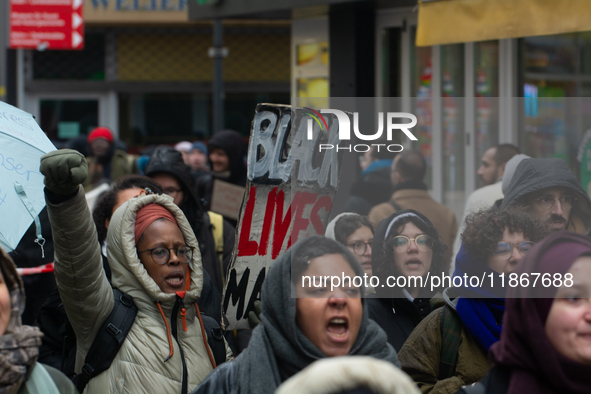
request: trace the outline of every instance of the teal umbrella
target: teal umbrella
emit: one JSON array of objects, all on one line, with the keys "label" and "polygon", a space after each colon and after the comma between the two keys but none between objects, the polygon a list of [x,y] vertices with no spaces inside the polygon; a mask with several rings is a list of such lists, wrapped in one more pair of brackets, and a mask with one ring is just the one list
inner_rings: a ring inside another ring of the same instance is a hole
[{"label": "teal umbrella", "polygon": [[37,232],[37,238],[35,242],[39,244],[43,255],[43,245],[45,241],[42,236],[38,215],[45,205],[43,176],[39,171],[40,159],[42,155],[56,149],[38,125],[32,115],[0,101],[0,246],[9,252],[14,250],[29,227],[35,221]]}]

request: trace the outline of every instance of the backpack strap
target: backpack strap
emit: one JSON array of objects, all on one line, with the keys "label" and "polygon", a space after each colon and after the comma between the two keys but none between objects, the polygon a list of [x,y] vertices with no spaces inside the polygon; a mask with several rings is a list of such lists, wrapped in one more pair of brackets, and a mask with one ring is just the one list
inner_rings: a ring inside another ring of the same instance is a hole
[{"label": "backpack strap", "polygon": [[217,366],[218,366],[226,361],[226,352],[225,343],[222,330],[216,320],[212,318],[201,313],[202,320],[205,330],[208,344],[212,352]]},{"label": "backpack strap", "polygon": [[446,305],[442,308],[440,324],[441,338],[441,351],[439,367],[439,380],[443,380],[451,377],[455,375],[458,357],[458,351],[462,340],[461,333],[463,325],[458,315]]},{"label": "backpack strap", "polygon": [[29,376],[24,383],[19,392],[36,393],[59,394],[60,390],[49,373],[41,363],[36,362],[34,367],[32,371]]},{"label": "backpack strap", "polygon": [[138,310],[131,297],[115,288],[113,288],[114,303],[112,311],[100,328],[85,358],[85,363],[82,368],[82,372],[72,379],[79,392],[82,393],[85,387],[91,379],[110,367],[121,346],[133,324]]},{"label": "backpack strap", "polygon": [[219,214],[215,213],[211,211],[207,211],[210,221],[212,228],[212,232],[214,239],[216,251],[217,252],[220,266],[220,270],[223,287],[225,287],[226,281],[226,274],[224,271],[223,256],[224,250],[223,227],[223,216]]},{"label": "backpack strap", "polygon": [[397,211],[395,212],[401,211],[402,209],[397,203],[392,200],[390,200],[388,201],[391,206]]}]

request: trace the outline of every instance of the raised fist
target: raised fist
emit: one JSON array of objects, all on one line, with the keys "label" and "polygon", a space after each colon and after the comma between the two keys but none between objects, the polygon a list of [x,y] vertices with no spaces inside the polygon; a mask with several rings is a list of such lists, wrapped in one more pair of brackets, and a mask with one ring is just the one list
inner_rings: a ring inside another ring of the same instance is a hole
[{"label": "raised fist", "polygon": [[77,151],[69,149],[56,150],[41,156],[40,171],[45,177],[44,182],[48,190],[58,195],[69,195],[74,193],[78,190],[78,186],[86,180],[88,173],[88,166],[86,158]]}]

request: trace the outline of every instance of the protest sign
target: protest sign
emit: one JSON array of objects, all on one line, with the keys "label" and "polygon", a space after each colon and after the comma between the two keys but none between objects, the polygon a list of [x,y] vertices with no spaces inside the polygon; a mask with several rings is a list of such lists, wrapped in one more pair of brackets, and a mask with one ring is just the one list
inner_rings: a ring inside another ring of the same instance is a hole
[{"label": "protest sign", "polygon": [[213,185],[212,198],[210,210],[224,216],[224,217],[237,220],[245,188],[215,178]]},{"label": "protest sign", "polygon": [[320,114],[310,109],[268,104],[258,104],[252,125],[248,156],[248,179],[239,217],[236,247],[229,270],[226,288],[224,289],[222,311],[224,329],[249,329],[247,318],[256,300],[260,298],[261,287],[268,269],[276,258],[299,239],[316,234],[323,234],[327,224],[334,197],[338,187],[340,167],[338,150],[319,150],[320,143],[338,145],[339,122],[334,114]]},{"label": "protest sign", "polygon": [[39,171],[40,159],[43,154],[56,149],[37,124],[32,115],[0,101],[0,218],[0,246],[9,252],[14,250],[31,224],[35,221],[37,232],[36,242],[40,245],[40,257],[43,253],[43,245],[45,241],[42,237],[38,216],[45,205],[43,176]]}]

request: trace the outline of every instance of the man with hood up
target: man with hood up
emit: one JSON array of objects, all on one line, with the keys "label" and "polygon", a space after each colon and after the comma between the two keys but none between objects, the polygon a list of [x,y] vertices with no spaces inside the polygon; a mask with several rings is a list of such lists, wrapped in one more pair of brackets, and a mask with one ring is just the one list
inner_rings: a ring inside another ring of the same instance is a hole
[{"label": "man with hood up", "polygon": [[546,223],[552,231],[568,230],[583,234],[589,234],[591,227],[591,201],[576,177],[562,159],[550,158],[540,159],[530,158],[520,162],[516,169],[500,209],[515,206],[521,206],[526,208],[539,220]]},{"label": "man with hood up", "polygon": [[231,130],[223,130],[214,134],[208,143],[209,157],[211,172],[209,176],[205,175],[200,178],[197,185],[197,191],[203,202],[206,209],[210,208],[211,204],[214,180],[217,179],[242,187],[246,186],[247,170],[244,161],[244,144],[241,136],[237,131]]}]

